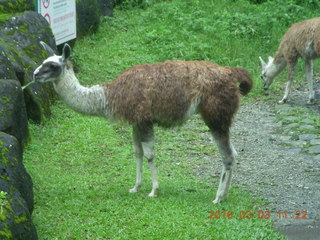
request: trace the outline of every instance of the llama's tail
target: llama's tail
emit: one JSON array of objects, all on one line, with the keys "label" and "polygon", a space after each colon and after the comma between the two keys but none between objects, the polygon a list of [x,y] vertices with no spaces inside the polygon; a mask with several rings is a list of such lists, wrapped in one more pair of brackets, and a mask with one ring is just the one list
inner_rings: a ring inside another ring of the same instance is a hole
[{"label": "llama's tail", "polygon": [[251,77],[247,70],[243,68],[234,68],[234,74],[236,79],[239,84],[240,93],[245,96],[246,95],[250,92],[253,86],[253,82]]}]

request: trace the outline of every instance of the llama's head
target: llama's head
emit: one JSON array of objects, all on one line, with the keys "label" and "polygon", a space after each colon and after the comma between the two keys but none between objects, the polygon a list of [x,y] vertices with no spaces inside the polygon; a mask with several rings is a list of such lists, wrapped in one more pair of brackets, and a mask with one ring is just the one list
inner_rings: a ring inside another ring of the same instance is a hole
[{"label": "llama's head", "polygon": [[63,52],[61,56],[56,55],[51,47],[42,41],[40,42],[47,52],[48,52],[49,56],[34,72],[34,80],[38,82],[44,83],[45,82],[52,82],[58,79],[64,72],[67,66],[68,58],[69,58],[71,53],[71,49],[69,45],[65,44],[63,48]]},{"label": "llama's head", "polygon": [[273,62],[274,59],[270,56],[268,58],[268,63],[264,62],[264,60],[260,57],[259,57],[262,67],[261,78],[263,82],[263,86],[264,90],[268,90],[269,87],[272,83],[274,79],[274,72],[272,68]]}]

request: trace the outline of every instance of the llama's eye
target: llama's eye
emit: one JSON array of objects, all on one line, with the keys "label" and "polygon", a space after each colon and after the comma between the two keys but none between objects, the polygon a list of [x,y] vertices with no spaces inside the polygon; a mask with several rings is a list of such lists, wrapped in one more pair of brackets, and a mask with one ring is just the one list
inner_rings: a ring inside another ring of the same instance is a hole
[{"label": "llama's eye", "polygon": [[51,66],[50,64],[50,69],[51,71],[55,71],[59,69],[59,66],[58,66],[54,64],[52,64]]}]

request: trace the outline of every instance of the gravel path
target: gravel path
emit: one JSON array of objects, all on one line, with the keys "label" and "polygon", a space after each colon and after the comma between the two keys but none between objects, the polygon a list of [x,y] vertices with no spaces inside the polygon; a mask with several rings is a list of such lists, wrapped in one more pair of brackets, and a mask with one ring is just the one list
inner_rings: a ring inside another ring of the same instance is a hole
[{"label": "gravel path", "polygon": [[[239,153],[238,164],[234,179],[237,184],[244,186],[256,197],[262,197],[271,202],[267,209],[271,211],[276,218],[275,225],[279,230],[290,233],[299,227],[299,232],[306,233],[313,231],[318,232],[314,239],[319,239],[320,233],[320,160],[316,161],[315,156],[303,151],[300,146],[295,146],[295,143],[301,144],[300,141],[292,140],[293,145],[285,146],[290,140],[285,139],[286,135],[279,134],[279,130],[282,126],[276,120],[276,115],[275,106],[264,103],[257,103],[244,106],[239,113],[233,129],[233,141],[235,146]],[[278,211],[284,212],[288,212],[287,217],[284,213],[282,219],[278,219]],[[302,211],[306,211],[306,217],[309,219],[295,219],[303,216]],[[299,236],[307,239],[305,235]],[[297,237],[297,232],[293,234]]]},{"label": "gravel path", "polygon": [[[320,110],[320,80],[316,84],[316,103],[311,106],[306,105],[307,95],[306,91],[295,91],[290,96],[290,103],[283,105],[277,105],[275,100],[271,102],[259,102],[249,103],[241,106],[234,122],[232,130],[232,141],[239,155],[232,184],[243,186],[249,190],[254,197],[266,199],[270,204],[261,211],[269,210],[275,218],[274,224],[277,229],[285,234],[291,239],[320,239],[320,129],[319,122],[314,119],[319,118]],[[214,161],[213,168],[207,169],[202,169],[218,179],[221,163]],[[281,217],[278,216],[278,211],[281,211]]]}]

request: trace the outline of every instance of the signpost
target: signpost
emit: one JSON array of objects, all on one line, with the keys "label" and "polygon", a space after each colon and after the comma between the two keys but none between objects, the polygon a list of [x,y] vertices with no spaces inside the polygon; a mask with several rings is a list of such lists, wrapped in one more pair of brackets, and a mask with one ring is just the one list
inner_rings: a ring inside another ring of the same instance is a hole
[{"label": "signpost", "polygon": [[76,5],[75,0],[38,0],[37,5],[37,12],[39,13],[47,20],[51,27],[56,41],[56,46],[73,39],[76,38]]}]

